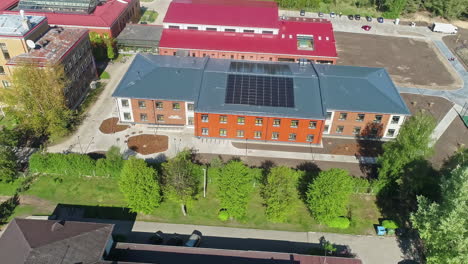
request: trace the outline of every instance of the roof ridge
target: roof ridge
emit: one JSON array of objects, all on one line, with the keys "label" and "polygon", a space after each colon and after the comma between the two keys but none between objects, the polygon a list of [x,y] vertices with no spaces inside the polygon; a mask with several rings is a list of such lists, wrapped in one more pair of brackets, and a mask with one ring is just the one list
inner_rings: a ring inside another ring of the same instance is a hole
[{"label": "roof ridge", "polygon": [[382,88],[382,87],[374,82],[372,77],[377,74],[383,74],[382,76],[378,76],[376,77],[381,77],[389,79],[390,81],[388,82],[393,90],[394,91],[399,94],[399,93],[389,75],[385,68],[376,68],[377,70],[368,74],[368,81],[382,94],[388,99],[398,106],[401,109],[407,110],[406,104],[405,104],[401,98],[401,96],[398,96],[398,98],[394,98],[388,94],[390,91],[387,92],[387,90]]}]

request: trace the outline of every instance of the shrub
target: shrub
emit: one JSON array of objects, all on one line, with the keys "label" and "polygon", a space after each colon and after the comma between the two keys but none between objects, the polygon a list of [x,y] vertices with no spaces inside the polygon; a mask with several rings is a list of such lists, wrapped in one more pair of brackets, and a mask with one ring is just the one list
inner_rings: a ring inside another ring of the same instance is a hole
[{"label": "shrub", "polygon": [[95,168],[95,161],[86,155],[76,154],[46,153],[42,153],[36,152],[30,157],[29,167],[32,172],[47,173],[53,174],[78,175],[93,175]]},{"label": "shrub", "polygon": [[222,221],[227,221],[229,218],[229,212],[228,214],[227,210],[223,209],[221,209],[218,214],[218,218]]},{"label": "shrub", "polygon": [[105,71],[101,73],[100,78],[101,79],[110,79],[110,74],[107,72]]},{"label": "shrub", "polygon": [[391,220],[385,220],[383,221],[382,222],[382,226],[387,229],[397,229],[398,227],[397,223],[395,221]]},{"label": "shrub", "polygon": [[344,217],[336,217],[338,218],[334,218],[326,222],[326,225],[333,228],[346,229],[350,226],[350,221],[348,218]]}]

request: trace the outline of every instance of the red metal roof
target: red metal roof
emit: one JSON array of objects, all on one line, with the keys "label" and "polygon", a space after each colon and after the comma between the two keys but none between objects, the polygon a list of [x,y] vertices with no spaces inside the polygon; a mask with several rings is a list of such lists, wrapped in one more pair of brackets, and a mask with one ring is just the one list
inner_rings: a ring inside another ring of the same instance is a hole
[{"label": "red metal roof", "polygon": [[[290,55],[304,55],[322,57],[337,57],[334,34],[331,22],[321,19],[288,18],[285,20],[280,20],[279,35],[265,34],[242,33],[220,32],[190,30],[168,29],[164,29],[159,46],[162,48],[169,48],[222,51],[264,53]],[[314,39],[314,50],[298,50],[296,34],[313,35]]]},{"label": "red metal roof", "polygon": [[1,0],[0,3],[0,11],[6,10],[14,5],[16,5],[19,0]]},{"label": "red metal roof", "polygon": [[164,23],[185,23],[190,24],[213,25],[239,26],[269,28],[277,28],[278,24],[278,10],[276,2],[270,1],[234,0],[173,0],[170,5],[164,19]]},{"label": "red metal roof", "polygon": [[[79,26],[86,27],[101,27],[110,28],[112,25],[131,3],[137,0],[120,0],[128,3],[126,4],[116,0],[110,0],[102,5],[96,7],[93,13],[89,14],[70,14],[64,13],[42,12],[26,11],[24,14],[31,15],[47,16],[49,24],[54,25]],[[20,0],[0,0],[0,10],[5,10],[1,13],[8,14],[18,14],[19,10],[11,11],[6,10],[7,7],[12,5],[12,3],[16,3]],[[8,4],[3,3],[4,1],[10,3]]]}]

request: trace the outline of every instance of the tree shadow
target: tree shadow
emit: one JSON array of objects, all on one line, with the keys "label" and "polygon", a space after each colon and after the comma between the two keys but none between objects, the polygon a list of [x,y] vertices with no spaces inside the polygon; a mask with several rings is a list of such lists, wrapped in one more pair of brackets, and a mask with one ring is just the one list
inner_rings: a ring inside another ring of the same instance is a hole
[{"label": "tree shadow", "polygon": [[20,203],[19,197],[18,193],[13,196],[7,200],[0,204],[0,223],[1,225],[5,224],[9,222],[9,218],[13,215],[15,209]]},{"label": "tree shadow", "polygon": [[308,188],[309,184],[316,178],[321,171],[321,170],[315,163],[311,162],[306,162],[299,164],[296,168],[296,169],[304,172],[300,178],[298,180],[298,190],[300,198],[305,202],[307,199],[307,195],[306,195]]},{"label": "tree shadow", "polygon": [[380,139],[382,135],[383,131],[383,126],[381,123],[377,123],[369,122],[365,126],[361,133],[355,136],[357,147],[356,156],[359,160],[359,164],[361,172],[368,178],[375,178],[377,174],[377,165],[366,162],[366,160],[362,157],[376,157],[384,152],[382,147],[383,143]]}]

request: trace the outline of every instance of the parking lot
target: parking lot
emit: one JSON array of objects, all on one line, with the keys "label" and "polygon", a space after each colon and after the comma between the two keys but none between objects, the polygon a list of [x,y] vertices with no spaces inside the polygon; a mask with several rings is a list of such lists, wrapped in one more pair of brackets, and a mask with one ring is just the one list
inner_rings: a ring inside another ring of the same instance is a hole
[{"label": "parking lot", "polygon": [[462,84],[455,72],[450,68],[445,60],[431,43],[417,39],[384,36],[378,35],[348,33],[342,32],[335,32],[336,41],[339,59],[338,60],[338,65],[348,65],[374,67],[385,67],[390,74],[394,82],[399,86],[408,87],[425,88],[443,90],[447,89],[452,90],[460,88]]}]

